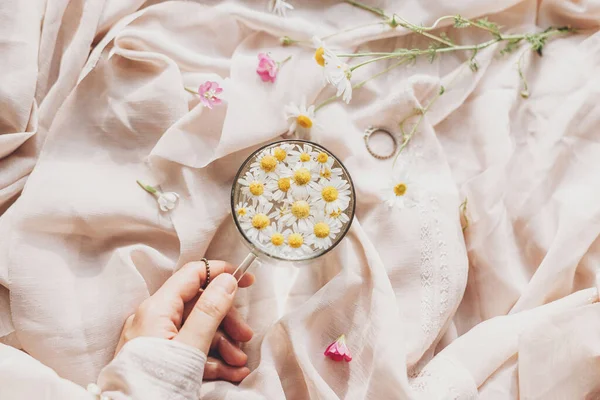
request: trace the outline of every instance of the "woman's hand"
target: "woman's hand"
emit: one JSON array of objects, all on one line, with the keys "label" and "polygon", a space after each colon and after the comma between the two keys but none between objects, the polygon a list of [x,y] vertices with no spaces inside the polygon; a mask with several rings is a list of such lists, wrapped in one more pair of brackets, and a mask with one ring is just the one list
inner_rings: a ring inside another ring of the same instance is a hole
[{"label": "woman's hand", "polygon": [[[217,357],[209,357],[204,370],[204,379],[219,379],[238,382],[245,378],[250,372],[246,367],[247,357],[236,342],[247,342],[252,338],[253,332],[235,309],[231,308],[238,285],[231,273],[235,270],[233,266],[223,261],[211,260],[209,263],[212,280],[204,291],[200,292],[206,278],[206,268],[204,262],[193,262],[185,265],[168,279],[159,290],[141,304],[136,312],[126,320],[116,352],[128,341],[140,336],[158,337],[170,340],[176,340],[199,349],[206,354]],[[239,282],[240,287],[250,286],[254,280],[253,274],[246,274]]]}]

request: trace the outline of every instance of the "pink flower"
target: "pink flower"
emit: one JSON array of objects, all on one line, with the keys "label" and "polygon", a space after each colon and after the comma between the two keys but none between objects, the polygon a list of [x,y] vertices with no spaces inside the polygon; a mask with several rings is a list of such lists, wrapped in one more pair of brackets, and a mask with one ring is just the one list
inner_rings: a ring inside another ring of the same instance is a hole
[{"label": "pink flower", "polygon": [[330,358],[335,361],[342,361],[351,362],[352,358],[350,351],[346,345],[345,339],[345,335],[343,333],[338,339],[328,346],[324,353],[324,355]]},{"label": "pink flower", "polygon": [[268,54],[263,53],[259,53],[258,56],[259,61],[258,66],[256,72],[260,77],[263,82],[275,82],[277,75],[279,67],[278,63],[271,58]]},{"label": "pink flower", "polygon": [[200,96],[200,100],[202,104],[212,110],[213,105],[218,105],[222,103],[221,99],[217,97],[223,90],[217,82],[211,81],[207,81],[199,86],[198,93]]}]

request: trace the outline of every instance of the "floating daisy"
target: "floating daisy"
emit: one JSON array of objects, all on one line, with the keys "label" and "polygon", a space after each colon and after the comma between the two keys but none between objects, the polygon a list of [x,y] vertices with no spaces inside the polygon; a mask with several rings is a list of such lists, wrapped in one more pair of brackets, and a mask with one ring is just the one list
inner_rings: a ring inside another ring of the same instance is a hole
[{"label": "floating daisy", "polygon": [[268,180],[267,185],[267,189],[273,193],[272,200],[278,202],[287,199],[291,198],[291,178],[288,176],[284,177],[280,177],[277,179]]},{"label": "floating daisy", "polygon": [[344,174],[341,168],[331,168],[325,167],[320,170],[319,175],[322,179],[330,180],[331,179],[342,178],[340,177]]},{"label": "floating daisy", "polygon": [[243,221],[247,220],[248,219],[248,215],[250,211],[251,207],[247,202],[240,202],[235,206],[235,210],[238,220]]},{"label": "floating daisy", "polygon": [[273,149],[269,149],[262,152],[250,166],[250,171],[256,174],[266,176],[272,179],[278,179],[280,175],[283,171],[286,168],[284,164],[280,163],[274,153]]},{"label": "floating daisy", "polygon": [[328,214],[329,217],[335,221],[339,221],[341,224],[345,224],[349,222],[350,219],[349,219],[348,215],[344,213],[341,209],[338,209]]},{"label": "floating daisy", "polygon": [[287,213],[280,218],[280,222],[286,226],[290,226],[297,225],[301,231],[307,231],[309,228],[308,222],[311,215],[318,211],[318,207],[312,204],[305,200],[296,200],[290,204],[289,213]]},{"label": "floating daisy", "polygon": [[256,207],[257,203],[267,203],[272,196],[272,194],[266,187],[266,177],[258,173],[251,172],[247,172],[243,178],[239,178],[238,183],[243,186],[241,189],[243,194],[249,199],[250,199],[254,207]]},{"label": "floating daisy", "polygon": [[271,153],[280,163],[284,163],[289,161],[288,157],[289,153],[289,151],[293,149],[295,146],[291,144],[287,143],[281,143],[277,146],[269,149]]},{"label": "floating daisy", "polygon": [[292,256],[299,258],[303,257],[312,253],[313,251],[309,246],[310,242],[305,232],[300,231],[296,226],[291,229],[287,229],[284,233],[284,237],[286,238],[286,253]]},{"label": "floating daisy", "polygon": [[299,168],[302,167],[312,171],[316,166],[314,158],[318,153],[314,151],[312,146],[306,143],[305,142],[302,146],[298,146],[298,150],[289,150],[289,165],[293,165]]},{"label": "floating daisy", "polygon": [[390,208],[395,207],[402,209],[414,206],[417,195],[417,191],[415,185],[411,180],[407,171],[406,168],[399,168],[394,171],[388,185],[383,190],[383,196],[386,203]]},{"label": "floating daisy", "polygon": [[325,210],[329,214],[339,209],[343,211],[349,206],[351,193],[349,183],[342,179],[334,179],[330,180],[322,180],[318,182],[310,182],[310,189],[311,200],[316,206]]},{"label": "floating daisy", "polygon": [[281,177],[289,177],[291,186],[291,194],[294,199],[304,199],[308,198],[309,192],[308,188],[310,183],[315,181],[319,178],[319,174],[316,171],[306,168],[300,164],[297,164],[285,174]]},{"label": "floating daisy", "polygon": [[273,205],[269,202],[260,204],[255,208],[249,208],[248,219],[244,221],[240,221],[240,225],[250,240],[257,240],[261,242],[266,242],[270,239],[266,232],[266,228],[270,226],[271,221],[270,212],[272,209]]},{"label": "floating daisy", "polygon": [[308,237],[312,245],[317,249],[322,249],[324,250],[332,246],[333,240],[340,231],[341,226],[340,222],[322,214],[317,215],[308,219]]},{"label": "floating daisy", "polygon": [[284,0],[270,0],[270,3],[269,8],[271,12],[282,17],[285,17],[286,15],[287,10],[292,10],[295,8],[290,4],[288,3]]},{"label": "floating daisy", "polygon": [[280,256],[285,252],[286,248],[286,242],[285,237],[282,230],[279,225],[274,222],[272,222],[270,226],[266,228],[265,233],[269,239],[265,246],[271,255]]},{"label": "floating daisy", "polygon": [[331,52],[325,52],[323,56],[325,63],[324,72],[326,81],[336,88],[336,97],[342,96],[343,101],[349,103],[352,97],[352,84],[350,80],[352,75],[352,71],[348,65],[340,60],[336,55]]},{"label": "floating daisy", "polygon": [[306,100],[304,97],[299,106],[293,103],[287,105],[284,109],[286,118],[290,123],[289,132],[292,133],[296,132],[299,136],[304,137],[308,135],[315,124],[315,106],[313,105],[306,107]]},{"label": "floating daisy", "polygon": [[[324,173],[329,175],[331,174],[334,161],[333,157],[329,156],[326,152],[320,151],[322,152],[314,152],[315,164],[321,174]],[[339,171],[341,176],[341,168],[337,168]],[[326,179],[330,179],[330,176],[327,178]],[[321,175],[324,177],[326,176]]]}]

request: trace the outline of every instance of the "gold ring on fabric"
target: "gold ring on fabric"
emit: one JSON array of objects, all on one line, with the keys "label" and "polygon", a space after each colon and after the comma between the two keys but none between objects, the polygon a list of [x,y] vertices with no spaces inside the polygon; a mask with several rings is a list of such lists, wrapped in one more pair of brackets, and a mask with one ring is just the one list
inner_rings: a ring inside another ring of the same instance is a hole
[{"label": "gold ring on fabric", "polygon": [[[398,147],[398,143],[395,136],[390,132],[382,128],[380,128],[369,126],[365,131],[364,135],[364,139],[366,147],[369,153],[374,157],[381,160],[385,160],[390,158],[394,156],[396,152]],[[389,154],[385,155],[378,154],[373,151],[369,145],[369,141],[372,134],[377,132],[381,132],[386,134],[392,139],[393,143],[393,149]]]},{"label": "gold ring on fabric", "polygon": [[210,282],[210,267],[209,262],[206,258],[202,258],[201,261],[205,263],[206,273],[206,278],[204,284],[202,285],[202,289],[206,289],[206,288]]}]

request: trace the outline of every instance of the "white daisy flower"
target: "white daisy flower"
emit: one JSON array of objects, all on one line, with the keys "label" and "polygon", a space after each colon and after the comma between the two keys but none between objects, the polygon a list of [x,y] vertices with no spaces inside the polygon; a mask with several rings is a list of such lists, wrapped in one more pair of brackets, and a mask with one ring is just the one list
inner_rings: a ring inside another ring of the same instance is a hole
[{"label": "white daisy flower", "polygon": [[265,230],[265,234],[269,237],[269,241],[266,243],[265,247],[268,251],[269,254],[276,256],[281,256],[285,253],[286,247],[285,241],[286,243],[285,237],[283,233],[283,229],[275,223],[273,221],[270,226]]},{"label": "white daisy flower", "polygon": [[287,10],[293,10],[294,8],[292,5],[288,3],[284,0],[270,0],[270,4],[269,8],[271,12],[282,17],[285,17],[286,15]]},{"label": "white daisy flower", "polygon": [[331,168],[331,169],[326,166],[322,168],[321,168],[319,173],[321,180],[341,179],[343,172],[341,168]]},{"label": "white daisy flower", "polygon": [[247,171],[243,178],[238,178],[238,183],[242,185],[241,190],[246,197],[251,200],[253,206],[256,207],[257,203],[267,203],[273,195],[266,187],[266,176],[258,173]]},{"label": "white daisy flower", "polygon": [[271,148],[265,150],[255,158],[254,162],[250,166],[250,171],[260,175],[264,175],[272,179],[278,179],[283,169],[286,168],[284,164],[280,163],[276,156],[274,155],[275,149]]},{"label": "white daisy flower", "polygon": [[324,52],[323,57],[325,62],[324,71],[326,81],[337,89],[336,96],[343,95],[342,99],[347,103],[349,103],[352,97],[352,84],[350,80],[352,75],[352,72],[349,66],[341,61],[336,55],[331,52]]},{"label": "white daisy flower", "polygon": [[287,156],[289,155],[289,151],[293,149],[295,147],[293,144],[289,143],[280,143],[276,146],[269,149],[271,150],[273,156],[281,163],[286,163],[288,160]]},{"label": "white daisy flower", "polygon": [[255,208],[248,208],[248,218],[240,223],[241,228],[245,233],[248,239],[256,241],[257,240],[261,242],[267,242],[270,238],[266,233],[266,228],[268,228],[271,222],[270,212],[273,206],[272,204],[267,202],[268,203],[261,203]]},{"label": "white daisy flower", "polygon": [[298,145],[298,150],[289,150],[289,165],[293,165],[299,168],[302,167],[307,169],[311,171],[316,168],[316,164],[314,158],[318,153],[314,151],[312,146],[306,143],[301,145],[303,146]]},{"label": "white daisy flower", "polygon": [[326,63],[324,56],[326,54],[331,55],[335,55],[319,37],[313,36],[312,41],[315,48],[315,54],[314,56],[316,63],[322,67],[325,67]]},{"label": "white daisy flower", "polygon": [[310,243],[310,239],[307,237],[306,233],[300,231],[296,226],[291,229],[287,229],[284,233],[284,237],[286,238],[286,253],[292,256],[299,258],[304,257],[314,251],[309,247]]},{"label": "white daisy flower", "polygon": [[246,202],[239,202],[235,207],[236,216],[239,222],[244,221],[248,219],[249,217],[250,210],[252,207]]},{"label": "white daisy flower", "polygon": [[318,182],[311,182],[309,189],[312,203],[316,205],[317,207],[325,209],[326,213],[330,214],[339,209],[343,211],[349,206],[351,193],[349,183],[342,179],[333,179],[331,180],[321,180]]},{"label": "white daisy flower", "polygon": [[338,221],[322,214],[309,218],[309,230],[307,231],[311,244],[317,249],[327,249],[332,246],[333,242],[340,230],[341,225]]},{"label": "white daisy flower", "polygon": [[296,200],[291,203],[289,207],[289,212],[283,215],[280,219],[280,223],[286,226],[298,226],[299,230],[304,231],[308,230],[309,227],[308,222],[310,216],[315,214],[319,210],[318,207],[312,204],[305,200]]},{"label": "white daisy flower", "polygon": [[[314,158],[315,160],[315,164],[321,175],[325,172],[325,174],[331,174],[332,170],[332,167],[334,163],[334,158],[325,152],[321,151],[322,152],[315,152]],[[340,173],[341,175],[341,170],[342,169],[338,168]],[[328,179],[330,178],[325,178]]]},{"label": "white daisy flower", "polygon": [[292,174],[287,171],[282,172],[286,177],[280,177],[277,179],[269,180],[267,183],[267,188],[272,194],[272,199],[277,202],[287,199],[291,199],[291,179],[289,176]]},{"label": "white daisy flower", "polygon": [[340,225],[348,223],[350,219],[349,219],[348,215],[344,213],[341,209],[338,209],[328,214],[329,217],[335,221],[338,221]]},{"label": "white daisy flower", "polygon": [[293,133],[296,132],[299,137],[307,137],[311,130],[315,124],[315,106],[313,105],[306,107],[306,98],[303,98],[301,103],[299,106],[293,103],[287,105],[284,109],[285,113],[285,117],[290,123],[289,133]]},{"label": "white daisy flower", "polygon": [[282,174],[281,178],[290,177],[291,192],[292,198],[297,200],[302,199],[307,199],[309,194],[308,188],[310,183],[319,179],[319,174],[314,170],[307,169],[301,164],[296,164],[293,168],[288,170],[285,174]]},{"label": "white daisy flower", "polygon": [[383,197],[385,202],[390,208],[395,207],[402,209],[414,206],[418,195],[418,191],[416,185],[411,180],[406,168],[399,168],[394,171],[388,185],[383,190]]}]

